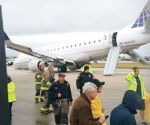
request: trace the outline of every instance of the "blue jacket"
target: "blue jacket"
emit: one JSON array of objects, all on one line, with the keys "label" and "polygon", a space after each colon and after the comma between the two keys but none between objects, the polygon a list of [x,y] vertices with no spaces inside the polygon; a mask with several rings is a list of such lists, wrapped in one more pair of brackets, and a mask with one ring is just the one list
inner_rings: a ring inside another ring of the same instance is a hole
[{"label": "blue jacket", "polygon": [[[49,98],[48,103],[51,104],[56,103],[54,102],[58,99],[62,99],[67,98],[69,102],[72,102],[73,101],[72,96],[71,89],[70,88],[70,84],[66,81],[65,80],[63,84],[59,83],[59,81],[56,81],[56,82],[52,84],[49,90]],[[58,98],[58,93],[61,93],[62,94],[61,98]]]},{"label": "blue jacket", "polygon": [[131,90],[128,90],[125,94],[123,99],[122,104],[121,104],[114,109],[112,110],[110,118],[110,125],[137,125],[136,122],[136,121],[133,114],[134,114],[138,113],[136,111],[138,107],[138,106],[141,102],[142,100],[140,96],[135,92]]}]

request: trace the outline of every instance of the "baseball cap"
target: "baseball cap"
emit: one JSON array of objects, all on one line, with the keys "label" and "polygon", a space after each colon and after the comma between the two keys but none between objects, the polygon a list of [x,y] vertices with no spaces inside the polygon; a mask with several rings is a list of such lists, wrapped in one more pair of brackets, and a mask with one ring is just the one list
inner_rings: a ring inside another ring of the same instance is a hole
[{"label": "baseball cap", "polygon": [[59,72],[58,77],[64,77],[67,76],[63,73],[60,73]]},{"label": "baseball cap", "polygon": [[97,79],[94,79],[90,82],[94,83],[97,87],[100,87],[105,84],[105,82],[101,82]]}]

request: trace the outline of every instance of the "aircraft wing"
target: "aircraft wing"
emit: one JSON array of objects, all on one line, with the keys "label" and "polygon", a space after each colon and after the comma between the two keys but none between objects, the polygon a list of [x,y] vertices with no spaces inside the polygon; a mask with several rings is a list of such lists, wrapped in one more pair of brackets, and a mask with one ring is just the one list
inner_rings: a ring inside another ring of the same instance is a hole
[{"label": "aircraft wing", "polygon": [[76,63],[70,59],[65,58],[61,56],[53,54],[47,54],[40,52],[41,53],[32,50],[30,47],[23,46],[18,44],[13,43],[9,38],[5,32],[4,34],[5,40],[5,44],[7,47],[8,48],[24,53],[30,55],[41,59],[46,62],[51,61],[52,61],[68,65],[73,65]]},{"label": "aircraft wing", "polygon": [[31,48],[17,44],[13,43],[9,38],[6,33],[4,33],[5,43],[5,44],[7,47],[8,48],[21,52],[35,57],[40,58],[40,57],[37,53],[33,52]]},{"label": "aircraft wing", "polygon": [[127,53],[133,60],[137,61],[142,64],[145,65],[149,65],[150,63],[150,62],[149,62],[145,59],[138,53],[136,51],[132,50],[133,51],[128,51]]},{"label": "aircraft wing", "polygon": [[64,57],[53,54],[51,54],[39,53],[35,52],[40,56],[41,59],[42,57],[42,60],[47,62],[50,61],[59,63],[69,65],[75,65],[75,62],[70,59],[64,58]]}]

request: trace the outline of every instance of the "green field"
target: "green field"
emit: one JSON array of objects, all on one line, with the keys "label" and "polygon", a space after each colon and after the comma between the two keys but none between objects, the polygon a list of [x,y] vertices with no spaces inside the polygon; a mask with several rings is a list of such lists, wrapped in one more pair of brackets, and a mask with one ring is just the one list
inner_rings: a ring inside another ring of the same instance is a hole
[{"label": "green field", "polygon": [[[130,69],[134,67],[139,67],[141,69],[150,69],[150,65],[143,65],[137,62],[119,62],[117,66],[117,68],[126,69]],[[106,63],[100,63],[96,64],[98,63],[94,63],[90,65],[94,68],[104,68],[105,64]]]}]

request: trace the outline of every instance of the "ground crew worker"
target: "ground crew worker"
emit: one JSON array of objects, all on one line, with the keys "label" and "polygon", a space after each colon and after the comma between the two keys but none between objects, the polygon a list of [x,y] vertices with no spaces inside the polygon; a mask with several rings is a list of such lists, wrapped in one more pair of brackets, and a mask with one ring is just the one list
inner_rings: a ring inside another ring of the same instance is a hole
[{"label": "ground crew worker", "polygon": [[82,89],[84,85],[84,83],[89,82],[91,82],[94,78],[93,73],[92,75],[89,71],[89,66],[85,66],[84,69],[84,71],[80,73],[78,77],[77,76],[76,85],[78,90],[79,88],[80,92],[81,93],[82,93]]},{"label": "ground crew worker", "polygon": [[69,105],[72,105],[72,100],[73,102],[71,90],[70,88],[70,84],[65,80],[65,74],[61,73],[58,76],[58,81],[57,81],[53,84],[52,85],[50,88],[49,93],[49,104],[52,104],[54,110],[54,114],[55,120],[56,125],[68,125],[68,119],[69,109]]},{"label": "ground crew worker", "polygon": [[[94,98],[96,99],[91,100],[91,107],[93,116],[95,119],[99,118],[103,116],[105,116],[104,113],[104,109],[103,109],[101,101],[98,95]],[[93,83],[97,86],[97,93],[101,93],[102,89],[102,87],[105,83],[106,82],[101,82],[97,79],[93,79],[92,82]],[[104,125],[108,125],[105,123],[101,124]]]},{"label": "ground crew worker", "polygon": [[9,108],[9,117],[10,123],[11,125],[12,117],[12,108],[13,102],[17,101],[16,100],[15,89],[16,89],[14,81],[13,83],[10,76],[7,76],[7,82],[8,96],[8,100],[9,104],[8,102]]},{"label": "ground crew worker", "polygon": [[47,70],[44,74],[43,76],[41,88],[41,92],[44,93],[44,102],[42,107],[41,108],[41,113],[45,114],[46,115],[51,112],[53,111],[51,107],[49,106],[48,101],[48,95],[50,86],[52,85],[55,80],[54,75],[54,66],[50,65],[49,65]]},{"label": "ground crew worker", "polygon": [[126,77],[125,77],[128,83],[128,89],[131,90],[135,91],[137,93],[141,96],[142,100],[142,102],[138,108],[139,111],[140,109],[140,114],[142,122],[142,125],[147,125],[147,124],[144,119],[145,102],[145,100],[148,95],[147,91],[146,90],[143,78],[140,74],[139,76],[139,71],[138,67],[134,67],[133,70],[134,71],[126,75]]},{"label": "ground crew worker", "polygon": [[93,71],[90,63],[88,63],[84,65],[81,69],[82,72],[84,72],[84,67],[87,66],[89,67],[89,71],[92,75],[93,73]]},{"label": "ground crew worker", "polygon": [[38,69],[35,74],[35,90],[36,88],[35,101],[37,103],[39,103],[39,100],[38,100],[40,96],[40,101],[43,102],[44,100],[44,93],[41,93],[41,97],[40,94],[41,86],[41,82],[44,72],[44,63],[42,62],[40,62],[38,66]]}]

